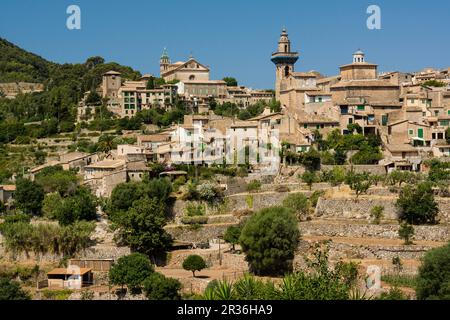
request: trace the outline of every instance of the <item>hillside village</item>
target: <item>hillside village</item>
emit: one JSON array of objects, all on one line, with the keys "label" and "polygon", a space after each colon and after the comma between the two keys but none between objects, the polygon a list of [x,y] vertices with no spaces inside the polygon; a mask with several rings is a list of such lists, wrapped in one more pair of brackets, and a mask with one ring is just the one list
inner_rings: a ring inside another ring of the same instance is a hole
[{"label": "hillside village", "polygon": [[[281,282],[283,274],[273,273],[278,268],[300,273],[310,268],[309,259],[328,264],[338,270],[343,264],[357,271],[354,284],[359,293],[375,298],[421,299],[423,292],[415,290],[422,259],[428,251],[445,246],[450,238],[450,68],[442,70],[427,68],[417,72],[378,72],[378,65],[365,61],[371,55],[359,49],[342,62],[337,76],[325,76],[316,71],[295,71],[301,55],[293,49],[287,30],[283,29],[271,59],[275,67],[275,90],[257,90],[241,85],[230,76],[221,80],[210,80],[210,67],[190,56],[187,61],[171,62],[167,49],[162,52],[159,75],[141,74],[93,58],[90,72],[95,73],[71,104],[71,115],[60,121],[64,103],[58,106],[56,130],[41,135],[32,133],[49,127],[50,119],[17,120],[18,130],[7,129],[1,140],[5,173],[1,175],[0,273],[16,280],[35,299],[153,299],[154,284],[149,281],[134,287],[113,275],[126,261],[159,273],[180,299],[215,298],[213,284],[239,283],[253,274],[261,281]],[[273,214],[284,219],[288,226],[277,233],[292,236],[289,252],[274,259],[274,266],[258,269],[251,257],[250,224],[256,229],[256,215]],[[48,92],[48,83],[25,82],[0,84],[0,107],[11,111],[28,96]],[[188,268],[185,262],[194,255],[201,257],[203,265]],[[381,277],[375,285],[367,285],[371,270],[379,270]],[[320,260],[320,250],[325,250],[327,260]],[[349,298],[348,291],[332,298]]]}]

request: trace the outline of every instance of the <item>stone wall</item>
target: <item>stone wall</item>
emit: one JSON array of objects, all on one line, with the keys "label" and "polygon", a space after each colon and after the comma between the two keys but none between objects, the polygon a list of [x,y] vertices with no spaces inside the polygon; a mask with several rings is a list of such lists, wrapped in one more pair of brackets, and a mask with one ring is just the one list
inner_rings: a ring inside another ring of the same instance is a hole
[{"label": "stone wall", "polygon": [[[380,175],[385,175],[387,170],[383,167],[385,166],[377,165],[353,165],[353,170],[358,173],[368,172],[368,173]],[[350,165],[335,166],[333,165],[322,165],[321,168],[323,170],[331,170],[335,167],[340,167],[348,171],[352,170]]]},{"label": "stone wall", "polygon": [[[323,218],[332,218],[361,219],[370,220],[370,210],[375,206],[384,206],[384,219],[389,219],[394,220],[398,218],[398,211],[395,206],[396,199],[392,197],[374,197],[372,198],[364,196],[358,199],[354,198],[320,198],[315,211],[315,216]],[[444,198],[437,198],[439,209],[439,217],[441,222],[446,223],[450,222],[450,199]]]},{"label": "stone wall", "polygon": [[201,256],[206,262],[208,268],[215,267],[220,267],[224,269],[231,269],[237,271],[248,271],[248,265],[245,259],[245,255],[241,254],[232,254],[228,252],[224,252],[229,250],[229,246],[227,244],[223,244],[220,254],[222,258],[222,263],[220,266],[220,258],[218,249],[210,250],[194,250],[184,251],[186,250],[178,251],[173,251],[165,268],[168,269],[181,269],[183,261],[190,255],[195,254]]},{"label": "stone wall", "polygon": [[175,239],[180,241],[198,243],[208,242],[213,239],[217,239],[221,236],[223,236],[227,228],[232,225],[237,225],[234,223],[227,223],[225,224],[203,225],[196,229],[191,226],[182,226],[184,225],[176,226],[166,226],[165,229]]},{"label": "stone wall", "polygon": [[44,89],[44,85],[41,83],[16,82],[10,82],[12,83],[0,83],[0,92],[4,93],[6,97],[11,98],[13,98],[17,96],[17,94],[22,93],[42,92]]},{"label": "stone wall", "polygon": [[[347,237],[364,238],[399,239],[398,233],[399,225],[397,224],[382,224],[378,225],[370,224],[363,224],[339,222],[326,223],[326,221],[320,222],[301,222],[299,225],[302,235],[307,236]],[[446,225],[438,225],[434,226],[415,226],[414,240],[421,240],[445,242],[450,240],[450,226]]]},{"label": "stone wall", "polygon": [[421,259],[426,252],[433,248],[426,246],[392,246],[374,245],[370,246],[366,245],[355,245],[340,243],[333,243],[330,244],[330,259],[336,260],[343,259],[379,259],[391,261],[393,257],[398,257],[403,260],[415,259],[417,260]]},{"label": "stone wall", "polygon": [[[223,204],[218,206],[212,207],[204,204],[206,214],[209,218],[208,223],[216,223],[221,219],[227,219],[222,222],[228,222],[233,218],[229,218],[232,213],[247,210],[251,210],[256,211],[267,207],[281,205],[282,201],[291,193],[301,193],[308,197],[310,196],[312,192],[308,190],[297,190],[299,191],[283,192],[273,192],[275,191],[256,193],[244,193],[232,195],[226,197]],[[181,224],[181,220],[185,214],[186,207],[189,203],[200,204],[197,202],[193,202],[180,200],[176,200],[172,208],[171,217],[173,222],[177,224]],[[217,217],[219,215],[222,217]]]},{"label": "stone wall", "polygon": [[281,193],[277,192],[255,193],[243,194],[235,195],[227,197],[229,207],[236,211],[248,210],[252,210],[256,211],[268,207],[281,205],[283,201],[289,194],[294,193],[301,193],[306,195],[304,196],[310,196],[311,192],[309,191],[288,192]]}]

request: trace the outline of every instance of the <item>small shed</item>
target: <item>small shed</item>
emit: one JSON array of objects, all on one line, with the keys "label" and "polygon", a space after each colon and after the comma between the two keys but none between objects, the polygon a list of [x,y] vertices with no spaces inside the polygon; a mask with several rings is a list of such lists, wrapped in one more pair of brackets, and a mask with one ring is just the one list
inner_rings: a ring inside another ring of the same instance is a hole
[{"label": "small shed", "polygon": [[87,286],[93,284],[93,274],[91,268],[81,268],[77,266],[70,266],[67,268],[57,268],[47,273],[48,283],[48,287],[51,289],[80,289],[84,286]]}]

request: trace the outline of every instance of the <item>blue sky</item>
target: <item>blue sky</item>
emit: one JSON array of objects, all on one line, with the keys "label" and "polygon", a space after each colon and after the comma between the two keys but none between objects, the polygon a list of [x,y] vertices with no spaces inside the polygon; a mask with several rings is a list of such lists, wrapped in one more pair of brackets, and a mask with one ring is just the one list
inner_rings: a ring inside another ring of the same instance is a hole
[{"label": "blue sky", "polygon": [[[131,66],[144,73],[159,74],[159,58],[164,47],[168,48],[169,54],[173,62],[186,59],[191,52],[201,62],[211,67],[211,77],[216,80],[226,76],[235,76],[241,84],[256,88],[272,88],[275,76],[274,67],[270,61],[270,55],[275,49],[282,26],[286,26],[294,49],[300,51],[301,57],[296,65],[296,71],[316,70],[326,75],[337,75],[339,65],[351,62],[351,54],[358,48],[365,50],[367,61],[380,64],[379,71],[415,71],[429,66],[439,68],[450,67],[450,37],[448,32],[450,17],[450,0],[371,0],[325,0],[319,1],[307,0],[258,0],[169,0],[2,0],[0,10],[0,36],[49,60],[60,62],[83,62],[90,56],[101,55],[108,61],[114,61]],[[66,8],[72,4],[80,5],[82,13],[82,29],[71,31],[66,28]],[[369,30],[366,26],[367,15],[366,10],[370,4],[380,5],[382,15],[382,30]]]}]

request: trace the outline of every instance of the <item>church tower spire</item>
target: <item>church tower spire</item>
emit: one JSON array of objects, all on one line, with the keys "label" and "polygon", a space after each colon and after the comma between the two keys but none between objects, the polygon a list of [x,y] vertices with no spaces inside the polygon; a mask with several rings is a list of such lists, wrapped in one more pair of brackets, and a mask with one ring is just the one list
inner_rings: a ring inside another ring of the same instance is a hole
[{"label": "church tower spire", "polygon": [[278,48],[277,52],[273,53],[271,60],[276,66],[276,83],[275,85],[276,99],[279,100],[281,88],[282,81],[288,78],[291,73],[294,72],[294,66],[299,58],[299,52],[291,52],[291,45],[286,28],[283,27],[278,44]]},{"label": "church tower spire", "polygon": [[160,75],[162,76],[163,73],[167,71],[170,63],[170,59],[166,48],[164,48],[162,55],[160,59]]}]

